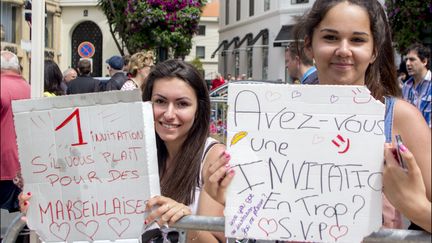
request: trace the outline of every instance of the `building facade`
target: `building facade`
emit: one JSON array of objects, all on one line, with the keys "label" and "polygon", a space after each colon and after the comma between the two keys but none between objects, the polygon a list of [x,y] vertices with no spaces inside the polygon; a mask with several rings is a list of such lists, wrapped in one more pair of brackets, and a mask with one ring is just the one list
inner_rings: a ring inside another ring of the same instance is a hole
[{"label": "building facade", "polygon": [[[20,61],[23,76],[28,80],[30,75],[31,49],[31,44],[30,40],[31,32],[31,17],[25,5],[27,1],[23,0],[1,0],[0,4],[1,10],[1,50],[8,50],[16,54]],[[45,21],[45,30],[43,34],[45,35],[45,56],[57,62],[59,62],[61,44],[59,38],[57,38],[60,33],[61,25],[61,8],[58,0],[46,0]]]},{"label": "building facade", "polygon": [[[45,0],[46,11],[45,24],[45,57],[54,60],[59,66],[61,70],[76,66],[80,58],[88,57],[93,61],[93,76],[107,76],[105,60],[114,55],[120,55],[110,31],[106,17],[97,5],[98,0]],[[30,75],[31,45],[30,39],[31,27],[31,21],[26,20],[25,13],[31,14],[30,10],[26,10],[26,0],[1,0],[1,50],[9,50],[17,54],[20,60],[24,77],[28,80]],[[186,57],[186,61],[190,61],[198,56],[203,65],[205,79],[212,79],[218,68],[218,60],[210,57],[211,52],[218,46],[219,10],[219,0],[212,0],[205,6],[200,23],[199,33],[192,39],[193,45],[190,54]]]},{"label": "building facade", "polygon": [[105,63],[105,60],[114,55],[119,55],[119,51],[116,46],[115,42],[109,30],[108,22],[102,10],[97,7],[97,0],[60,0],[60,5],[62,10],[61,17],[61,31],[58,37],[62,44],[61,48],[60,63],[61,70],[71,67],[76,67],[80,58],[91,58],[93,68],[92,72],[94,76],[102,77],[108,74]]},{"label": "building facade", "polygon": [[[95,47],[93,50],[87,48],[87,54],[92,55],[91,57],[93,64],[93,72],[95,76],[104,76],[108,73],[103,62],[111,56],[119,53],[116,47],[108,26],[106,18],[102,11],[97,6],[97,0],[45,0],[45,58],[54,60],[59,66],[61,70],[76,66],[80,58],[79,47]],[[31,30],[30,9],[26,9],[26,0],[1,0],[1,50],[9,50],[17,54],[21,62],[23,76],[30,81],[31,43]],[[89,43],[87,46],[81,44]]]},{"label": "building facade", "polygon": [[216,49],[218,45],[219,37],[219,9],[220,7],[219,0],[212,0],[207,2],[207,5],[203,8],[203,12],[200,19],[198,30],[197,34],[193,37],[192,42],[192,48],[188,56],[184,57],[186,61],[191,61],[196,58],[200,58],[199,59],[203,65],[204,74],[204,78],[208,80],[213,79],[218,71],[218,57],[214,58],[211,58],[212,51]]},{"label": "building facade", "polygon": [[212,56],[219,58],[219,72],[226,76],[230,74],[235,77],[245,74],[249,78],[257,80],[287,80],[287,75],[285,67],[285,48],[292,40],[290,31],[295,22],[295,16],[299,16],[312,6],[314,0],[225,0],[220,3],[219,42],[218,47],[213,51]]}]

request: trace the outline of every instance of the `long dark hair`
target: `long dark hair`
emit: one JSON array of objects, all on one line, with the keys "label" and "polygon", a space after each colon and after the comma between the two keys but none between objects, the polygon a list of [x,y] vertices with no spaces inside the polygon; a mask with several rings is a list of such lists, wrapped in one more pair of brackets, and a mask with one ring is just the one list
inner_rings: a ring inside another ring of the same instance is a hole
[{"label": "long dark hair", "polygon": [[209,133],[210,113],[210,100],[206,85],[201,75],[192,65],[180,60],[167,60],[156,65],[152,70],[147,78],[147,83],[143,88],[143,101],[149,101],[151,100],[154,83],[163,78],[179,78],[191,86],[195,92],[198,104],[194,123],[189,132],[177,155],[173,159],[172,168],[166,170],[166,163],[168,152],[164,141],[156,134],[158,154],[158,160],[161,190],[162,195],[167,196],[179,202],[189,205],[194,202],[195,196],[195,189],[198,185],[203,149]]},{"label": "long dark hair", "polygon": [[50,60],[45,60],[44,65],[44,91],[47,92],[53,93],[56,95],[64,95],[64,91],[61,86],[61,83],[63,79],[63,75],[58,66],[54,61]]},{"label": "long dark hair", "polygon": [[[348,2],[351,4],[357,5],[364,9],[368,14],[370,22],[371,32],[373,36],[374,46],[374,53],[377,59],[367,68],[365,76],[365,84],[372,94],[376,99],[383,100],[383,96],[390,96],[401,97],[401,90],[397,81],[397,72],[394,60],[394,50],[392,46],[391,32],[386,15],[382,6],[377,0],[317,0],[309,12],[305,13],[303,17],[299,18],[296,25],[293,30],[297,45],[301,43],[304,37],[311,40],[315,29],[319,24],[331,8],[342,2]],[[304,46],[311,48],[311,41],[306,41]]]}]

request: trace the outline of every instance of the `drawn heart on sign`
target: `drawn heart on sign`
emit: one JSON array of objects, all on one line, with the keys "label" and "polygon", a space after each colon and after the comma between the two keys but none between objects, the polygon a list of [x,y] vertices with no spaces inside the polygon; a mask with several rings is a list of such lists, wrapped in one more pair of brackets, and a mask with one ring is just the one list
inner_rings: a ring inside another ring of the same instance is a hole
[{"label": "drawn heart on sign", "polygon": [[129,228],[130,224],[130,220],[126,218],[119,220],[119,219],[115,217],[112,217],[108,219],[107,222],[110,227],[119,237]]},{"label": "drawn heart on sign", "polygon": [[302,94],[298,91],[296,90],[292,92],[292,99],[294,99],[300,97]]},{"label": "drawn heart on sign", "polygon": [[80,221],[75,224],[75,227],[77,231],[88,237],[92,240],[94,240],[93,238],[95,234],[96,234],[99,227],[99,223],[97,221],[93,220],[90,220],[86,223]]},{"label": "drawn heart on sign", "polygon": [[266,99],[271,102],[272,102],[281,98],[281,95],[277,92],[267,91],[266,94]]},{"label": "drawn heart on sign", "polygon": [[49,226],[49,229],[52,234],[59,239],[65,242],[70,232],[70,225],[66,222],[59,224],[58,224],[54,222]]},{"label": "drawn heart on sign", "polygon": [[332,104],[338,101],[339,99],[339,97],[334,95],[331,95],[330,100],[330,101]]},{"label": "drawn heart on sign", "polygon": [[337,225],[332,225],[329,230],[329,232],[330,236],[334,238],[336,242],[339,238],[340,238],[348,233],[348,227],[344,225],[339,226]]},{"label": "drawn heart on sign", "polygon": [[278,226],[277,222],[273,219],[267,220],[269,219],[263,218],[262,218],[259,220],[258,227],[267,234],[265,235],[268,236],[272,233],[276,232],[278,228]]},{"label": "drawn heart on sign", "polygon": [[314,135],[312,142],[312,144],[318,144],[324,141],[324,137],[318,135]]}]

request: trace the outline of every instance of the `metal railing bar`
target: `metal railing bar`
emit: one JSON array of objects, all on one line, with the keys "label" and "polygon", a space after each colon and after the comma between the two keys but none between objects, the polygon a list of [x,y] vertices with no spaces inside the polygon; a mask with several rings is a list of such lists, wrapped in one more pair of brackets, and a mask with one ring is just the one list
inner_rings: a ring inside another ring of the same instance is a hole
[{"label": "metal railing bar", "polygon": [[21,213],[14,218],[14,219],[11,224],[8,228],[6,232],[5,236],[3,240],[4,243],[15,243],[19,234],[22,230],[25,227],[26,223],[22,218],[24,215]]},{"label": "metal railing bar", "polygon": [[[382,229],[364,238],[363,243],[428,243],[432,242],[432,235],[424,231],[408,230]],[[175,223],[171,228],[182,230],[199,230],[208,231],[223,232],[225,223],[224,217],[213,217],[193,215],[189,215],[184,217]],[[12,222],[12,223],[7,230],[3,242],[6,243],[15,243],[18,236],[26,224],[26,223],[22,218],[23,214],[19,214]],[[183,233],[180,238],[185,241],[179,241],[181,242],[185,242],[187,234]],[[231,238],[229,242],[233,242]]]},{"label": "metal railing bar", "polygon": [[432,235],[424,231],[412,230],[408,230],[386,229],[380,229],[379,231],[375,232],[368,236],[364,238],[363,243],[406,243],[432,243]]}]

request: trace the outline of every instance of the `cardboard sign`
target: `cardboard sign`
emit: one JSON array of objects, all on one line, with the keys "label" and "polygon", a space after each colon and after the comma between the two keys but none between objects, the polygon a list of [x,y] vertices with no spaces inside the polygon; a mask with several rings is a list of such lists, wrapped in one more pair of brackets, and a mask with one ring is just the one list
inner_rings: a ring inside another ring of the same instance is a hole
[{"label": "cardboard sign", "polygon": [[159,193],[159,181],[153,116],[151,103],[142,103],[139,90],[125,92],[123,91],[56,97],[13,102],[14,115],[20,161],[24,180],[24,192],[31,192],[32,196],[27,214],[29,227],[37,232],[43,241],[84,241],[130,239],[138,239],[144,230],[145,206],[146,200]]},{"label": "cardboard sign", "polygon": [[270,240],[321,242],[358,242],[381,226],[381,200],[384,133],[384,105],[373,98],[365,87],[357,86],[326,86],[254,84],[234,84],[229,86],[228,136],[227,143],[231,157],[231,165],[235,171],[235,177],[228,190],[225,212],[225,233],[227,237],[250,238]]}]

